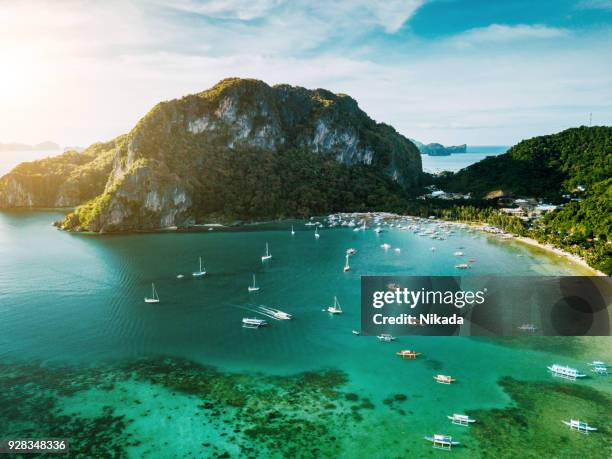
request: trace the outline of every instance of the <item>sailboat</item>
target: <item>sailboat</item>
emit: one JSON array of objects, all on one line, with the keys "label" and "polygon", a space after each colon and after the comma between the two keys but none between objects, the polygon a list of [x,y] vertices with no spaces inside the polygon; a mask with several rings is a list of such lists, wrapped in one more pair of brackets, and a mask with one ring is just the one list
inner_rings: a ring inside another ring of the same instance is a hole
[{"label": "sailboat", "polygon": [[272,258],[272,256],[269,252],[269,247],[267,242],[266,244],[266,253],[265,255],[261,257],[262,262],[267,260],[271,258]]},{"label": "sailboat", "polygon": [[256,285],[255,274],[253,274],[253,285],[248,287],[248,291],[250,292],[259,291],[260,287]]},{"label": "sailboat", "polygon": [[192,276],[195,277],[203,277],[206,273],[205,269],[202,266],[202,259],[203,258],[199,257],[199,270],[195,272],[192,273]]},{"label": "sailboat", "polygon": [[150,297],[145,297],[144,300],[145,303],[159,303],[160,301],[157,292],[155,288],[154,283],[152,283],[152,296]]},{"label": "sailboat", "polygon": [[343,312],[339,303],[336,296],[334,296],[334,305],[327,308],[326,311],[332,314],[342,314],[342,312]]},{"label": "sailboat", "polygon": [[291,229],[291,235],[295,235],[294,227],[292,224]]},{"label": "sailboat", "polygon": [[349,261],[349,254],[347,253],[346,257],[345,266],[344,264],[343,272],[348,272],[350,270]]},{"label": "sailboat", "polygon": [[320,236],[320,234],[318,232],[318,226],[315,230],[314,238],[315,237],[317,240]]}]

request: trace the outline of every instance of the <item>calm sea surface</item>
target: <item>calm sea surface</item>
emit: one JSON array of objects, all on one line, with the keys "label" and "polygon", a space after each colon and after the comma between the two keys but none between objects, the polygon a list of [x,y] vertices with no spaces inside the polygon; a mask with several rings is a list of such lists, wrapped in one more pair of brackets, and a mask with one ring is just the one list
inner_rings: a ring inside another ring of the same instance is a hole
[{"label": "calm sea surface", "polygon": [[431,173],[437,173],[443,171],[450,171],[455,172],[479,161],[488,156],[495,156],[506,152],[509,147],[503,146],[468,146],[467,153],[459,154],[454,154],[447,156],[436,156],[422,155],[423,171]]},{"label": "calm sea surface", "polygon": [[[322,229],[318,241],[302,222],[294,222],[296,235],[290,235],[290,222],[228,232],[182,233],[96,236],[71,234],[56,230],[50,223],[63,215],[57,212],[0,212],[0,362],[62,362],[89,366],[150,356],[169,355],[215,366],[223,371],[286,375],[308,370],[337,369],[348,374],[348,389],[371,398],[376,407],[368,412],[365,429],[383,425],[390,436],[406,429],[406,422],[388,424],[394,417],[380,401],[394,393],[408,393],[419,401],[411,404],[410,426],[417,450],[428,447],[421,437],[435,431],[447,414],[472,408],[504,406],[509,400],[496,382],[504,374],[526,379],[547,379],[545,367],[560,357],[546,353],[500,346],[467,338],[403,337],[391,344],[380,343],[373,337],[352,336],[351,330],[359,328],[360,275],[457,275],[455,251],[461,245],[467,257],[477,259],[469,275],[582,274],[580,268],[531,248],[482,234],[458,230],[446,240],[436,241],[393,228],[377,236],[373,231],[355,233],[349,229]],[[275,307],[295,315],[292,321],[273,321],[267,329],[242,329],[240,321],[259,305]],[[148,418],[135,434],[159,442],[172,432],[172,425],[159,433]],[[432,382],[432,376],[440,372],[470,382],[453,386],[451,391]],[[416,349],[426,357],[408,364],[393,355],[401,348]],[[332,317],[321,310],[338,297],[345,314]],[[357,248],[349,273],[343,273],[344,253],[349,246]],[[155,305],[145,304],[142,299],[149,294],[154,281],[162,303]],[[192,279],[200,255],[208,274],[202,279]],[[246,291],[254,272],[261,289],[258,294]],[[274,257],[267,263],[260,262],[267,242]],[[380,245],[386,242],[401,252],[381,250]],[[148,452],[134,449],[134,458]]]}]

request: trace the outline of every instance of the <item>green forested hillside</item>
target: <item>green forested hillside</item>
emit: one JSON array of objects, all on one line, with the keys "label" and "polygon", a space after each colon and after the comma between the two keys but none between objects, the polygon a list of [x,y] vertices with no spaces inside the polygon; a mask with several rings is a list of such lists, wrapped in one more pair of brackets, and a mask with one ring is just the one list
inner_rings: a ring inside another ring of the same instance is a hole
[{"label": "green forested hillside", "polygon": [[537,137],[520,142],[504,154],[487,158],[441,181],[440,186],[447,191],[471,191],[475,197],[484,197],[487,193],[498,190],[517,196],[526,196],[542,198],[553,201],[559,201],[561,195],[576,188],[580,185],[588,188],[612,175],[612,127],[605,126],[591,127],[583,127],[566,130],[556,134]]},{"label": "green forested hillside", "polygon": [[[532,138],[521,142],[502,155],[487,158],[455,174],[444,176],[437,180],[438,186],[450,191],[472,192],[476,198],[485,197],[488,193],[498,190],[516,197],[535,197],[561,204],[560,208],[547,214],[529,230],[529,235],[543,242],[547,242],[582,256],[594,267],[610,274],[612,269],[612,126],[583,127],[566,130],[557,134]],[[567,195],[574,196],[570,201]]]},{"label": "green forested hillside", "polygon": [[0,208],[33,207],[73,207],[94,197],[102,192],[111,169],[115,148],[124,141],[124,137],[119,137],[109,142],[94,144],[81,153],[74,151],[68,151],[61,155],[30,162],[21,163],[8,173],[0,178]]},{"label": "green forested hillside", "polygon": [[195,222],[213,218],[231,220],[297,217],[342,210],[367,210],[400,209],[400,204],[410,191],[418,189],[422,173],[420,154],[414,145],[390,126],[376,122],[360,109],[356,101],[348,96],[320,89],[311,90],[287,85],[270,86],[258,80],[230,78],[201,93],[158,104],[140,120],[117,151],[104,191],[69,215],[62,225],[66,229],[110,232],[157,229],[174,226],[185,227]]}]

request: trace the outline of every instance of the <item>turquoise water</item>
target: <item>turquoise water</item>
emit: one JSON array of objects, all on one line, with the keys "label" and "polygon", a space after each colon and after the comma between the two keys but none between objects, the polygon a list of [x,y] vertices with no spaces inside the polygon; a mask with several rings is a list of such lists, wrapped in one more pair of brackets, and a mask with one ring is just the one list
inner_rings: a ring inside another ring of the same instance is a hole
[{"label": "turquoise water", "polygon": [[[392,344],[380,343],[374,337],[353,336],[351,330],[359,327],[360,275],[555,274],[579,273],[581,268],[527,247],[476,232],[458,229],[447,240],[433,240],[393,228],[377,236],[373,231],[354,232],[350,229],[322,229],[318,241],[310,229],[295,221],[296,235],[290,236],[290,222],[226,231],[101,236],[70,234],[56,230],[49,224],[62,216],[56,212],[2,212],[0,222],[0,362],[64,364],[85,368],[117,364],[144,357],[171,356],[215,367],[224,372],[259,375],[289,375],[312,370],[338,369],[349,378],[342,389],[370,399],[375,406],[340,444],[344,457],[380,452],[392,435],[406,437],[409,446],[402,445],[398,451],[426,452],[432,450],[421,438],[434,432],[455,431],[469,444],[468,434],[447,422],[445,415],[474,408],[503,407],[510,400],[495,382],[504,375],[536,380],[548,378],[544,367],[561,357],[464,338],[402,337]],[[146,407],[159,415],[140,417],[128,429],[148,446],[133,446],[129,452],[132,457],[154,455],[156,443],[170,442],[177,452],[194,442],[202,443],[203,428],[186,412],[198,403],[191,397],[180,397],[141,381],[123,380],[103,389],[97,383],[75,396],[62,399],[60,411],[88,416],[109,404],[125,416],[135,416]],[[265,329],[243,329],[240,320],[258,305],[278,308],[295,316],[293,321],[274,321]],[[381,402],[392,394],[408,394],[409,413],[401,416]],[[477,260],[470,272],[456,272],[454,252],[459,246],[467,257]],[[207,425],[206,441],[236,453],[230,444]],[[402,361],[393,354],[401,348],[417,349],[424,356],[416,361]],[[432,376],[438,373],[452,374],[460,383],[448,387],[433,383]],[[345,314],[333,317],[321,311],[337,296]],[[162,303],[153,306],[142,302],[154,281]],[[351,259],[351,272],[343,273],[344,253],[351,246],[359,250]],[[202,279],[191,278],[201,255],[208,274]],[[257,294],[246,291],[254,272],[261,289]],[[267,263],[260,262],[267,241],[274,257]],[[401,249],[401,253],[380,249],[384,242]],[[126,396],[141,400],[137,407],[126,406]],[[171,422],[161,421],[169,411],[178,416]],[[183,442],[181,448],[173,443],[180,430]],[[584,365],[564,356],[563,362]],[[380,435],[371,435],[372,429],[379,429]]]}]

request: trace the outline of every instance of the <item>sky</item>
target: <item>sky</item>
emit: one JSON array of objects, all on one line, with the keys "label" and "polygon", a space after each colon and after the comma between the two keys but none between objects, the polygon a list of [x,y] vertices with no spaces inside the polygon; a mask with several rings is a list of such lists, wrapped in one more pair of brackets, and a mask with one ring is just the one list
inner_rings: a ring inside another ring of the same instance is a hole
[{"label": "sky", "polygon": [[323,88],[351,95],[374,120],[390,124],[406,136],[426,142],[480,145],[511,145],[527,138],[589,123],[591,112],[593,125],[612,125],[612,0],[324,0],[201,0],[0,0],[0,142],[36,143],[47,139],[66,145],[86,146],[125,133],[157,102],[205,90],[223,78],[232,76],[258,78],[270,84],[286,83],[311,88]]}]

